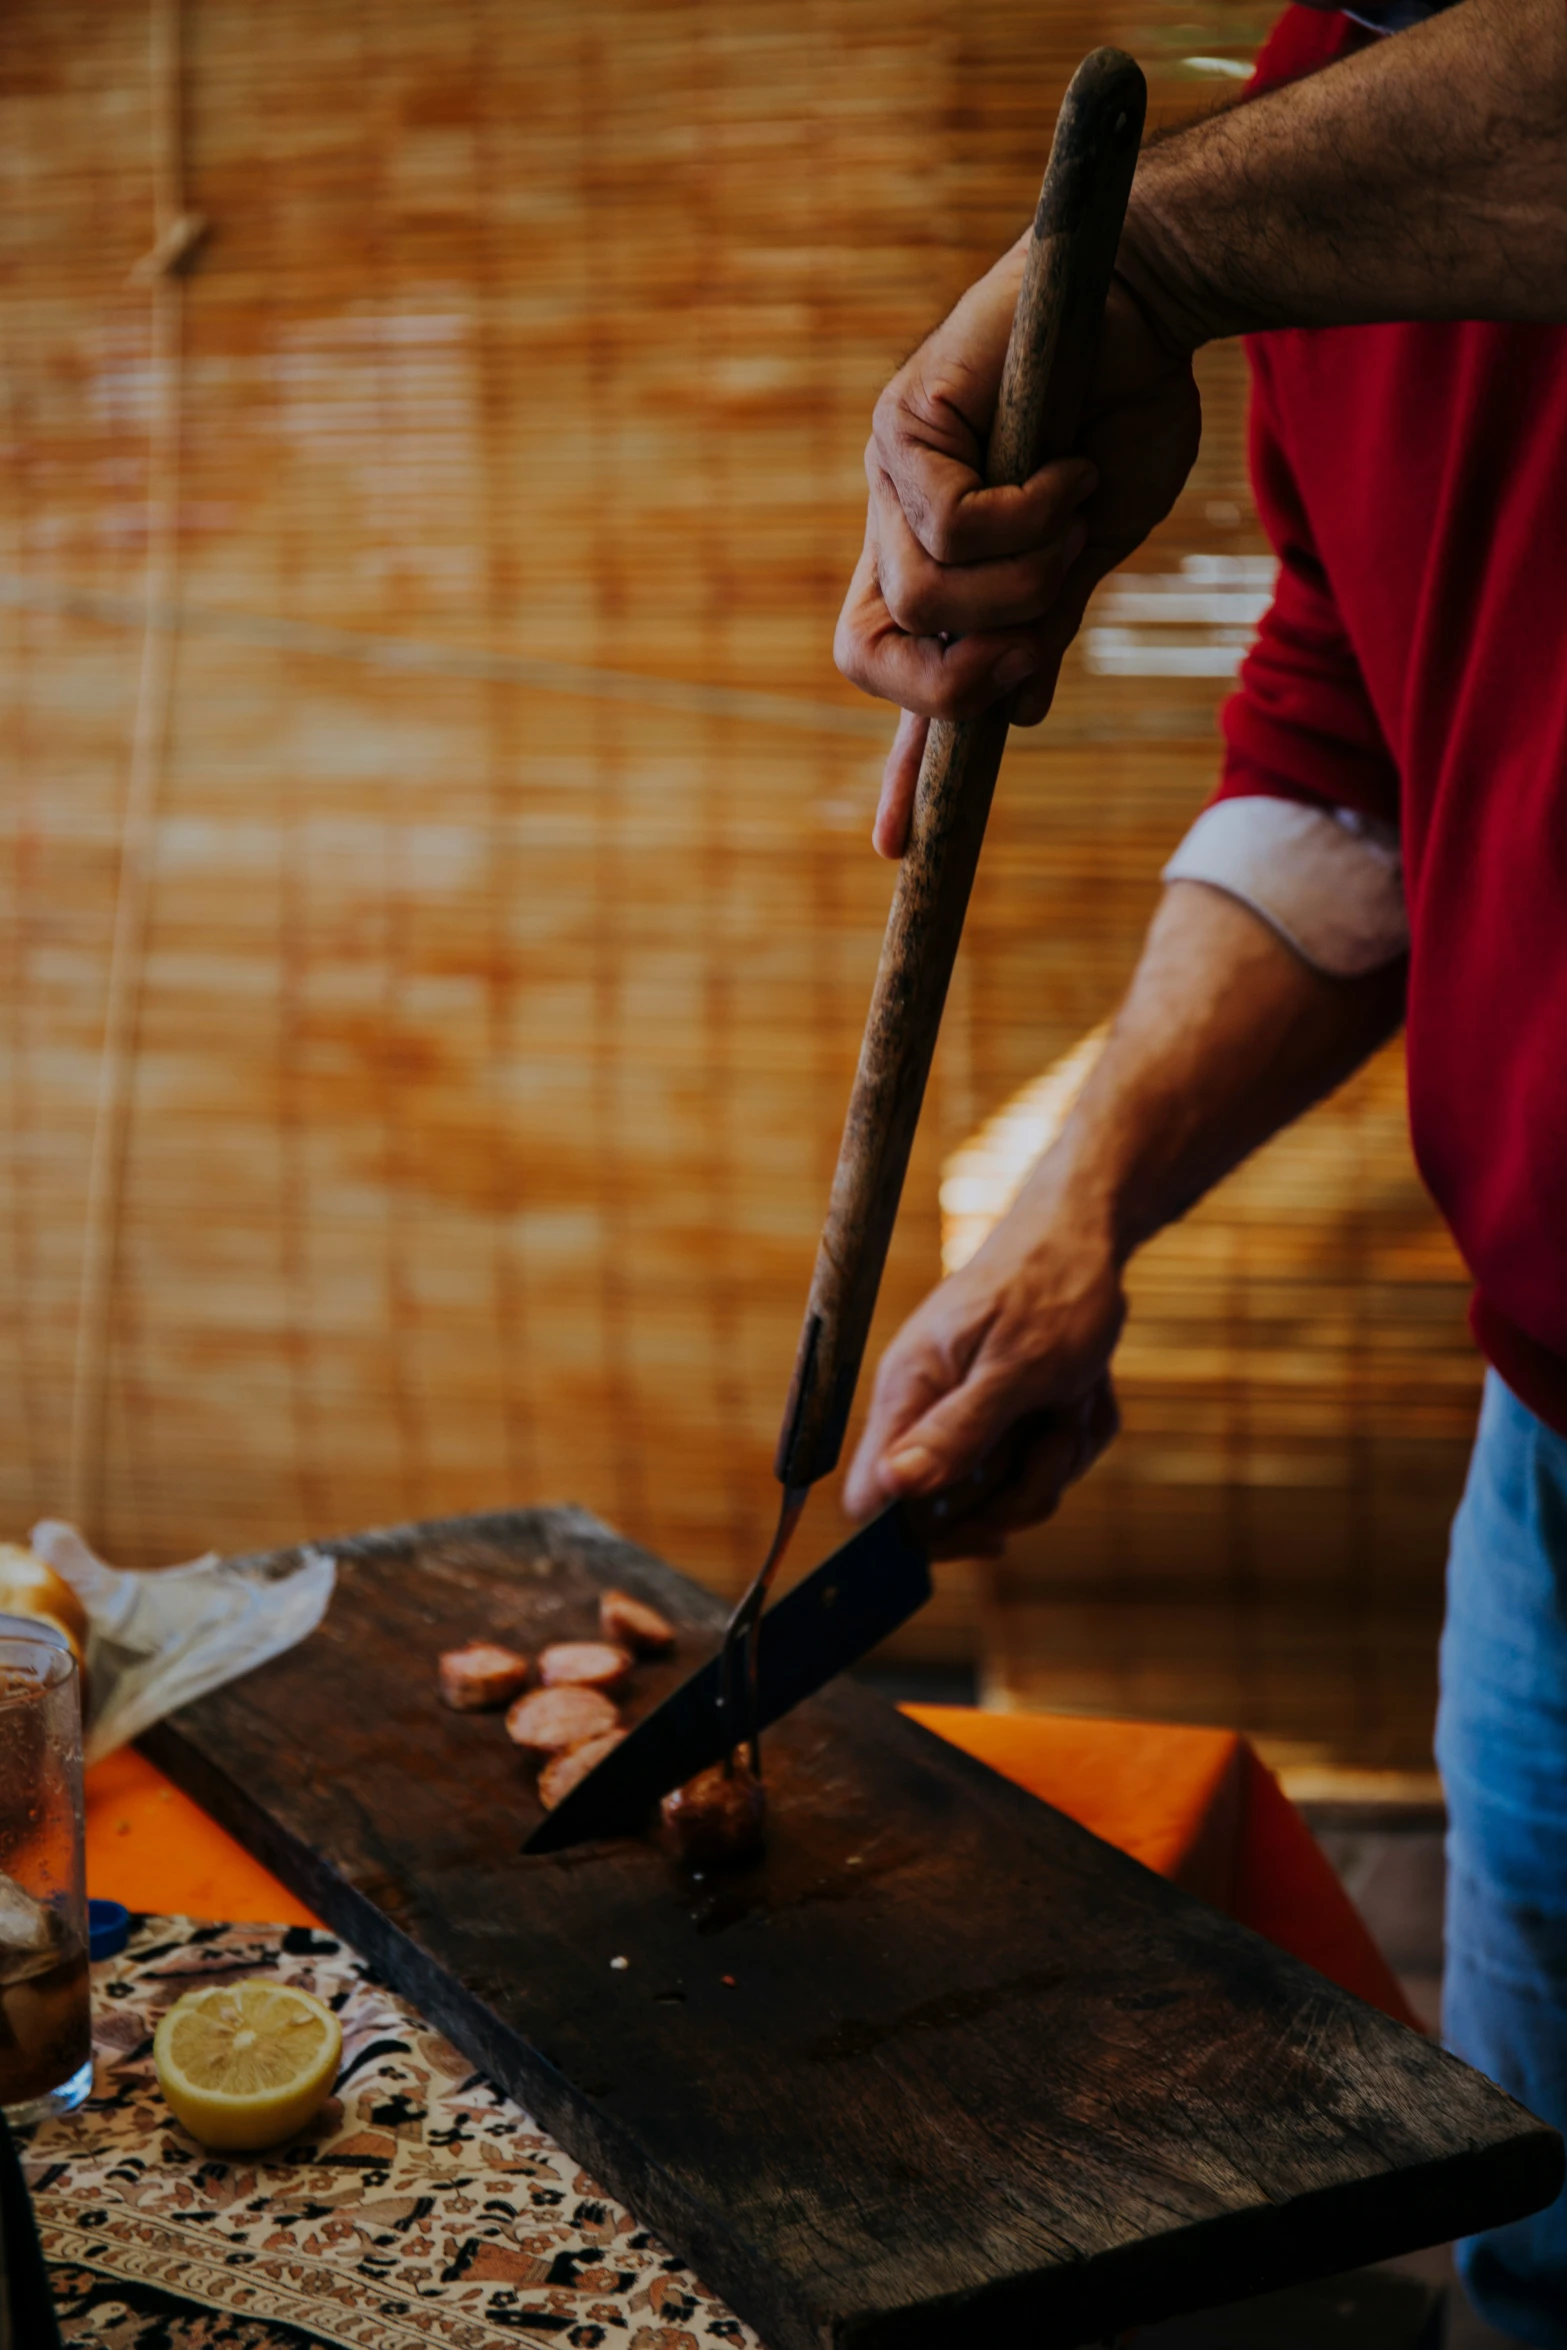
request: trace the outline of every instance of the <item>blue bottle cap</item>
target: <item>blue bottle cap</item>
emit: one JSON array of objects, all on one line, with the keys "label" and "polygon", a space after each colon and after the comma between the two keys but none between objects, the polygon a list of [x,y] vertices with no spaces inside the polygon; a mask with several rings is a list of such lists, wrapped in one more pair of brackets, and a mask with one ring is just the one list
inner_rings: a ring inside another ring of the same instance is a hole
[{"label": "blue bottle cap", "polygon": [[127,1907],[115,1901],[104,1899],[91,1899],[88,1903],[89,1929],[89,1951],[91,1960],[96,1961],[117,1955],[125,1949],[128,1940],[130,1919]]}]

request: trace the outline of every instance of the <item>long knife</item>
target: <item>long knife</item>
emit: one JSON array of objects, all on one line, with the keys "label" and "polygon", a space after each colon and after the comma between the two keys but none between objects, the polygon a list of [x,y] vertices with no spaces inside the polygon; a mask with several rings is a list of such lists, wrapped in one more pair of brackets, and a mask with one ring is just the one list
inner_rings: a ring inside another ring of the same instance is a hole
[{"label": "long knife", "polygon": [[[780,1600],[765,1618],[767,1636],[759,1658],[758,1691],[761,1727],[774,1722],[870,1651],[923,1605],[932,1592],[928,1548],[921,1529],[929,1516],[898,1502],[882,1512]],[[733,1743],[721,1703],[721,1651],[686,1679],[541,1821],[522,1847],[529,1854],[551,1853],[583,1841],[638,1833],[658,1799],[727,1755]]]},{"label": "long knife", "polygon": [[[911,1617],[931,1595],[930,1559],[963,1554],[963,1526],[1011,1484],[1054,1417],[1038,1411],[1025,1416],[968,1476],[936,1496],[894,1503],[846,1542],[766,1613],[758,1669],[760,1726],[766,1728],[866,1655]],[[522,1849],[530,1854],[552,1852],[583,1841],[640,1832],[658,1798],[728,1755],[733,1748],[732,1717],[724,1704],[724,1653],[722,1648],[649,1714],[536,1828]]]}]

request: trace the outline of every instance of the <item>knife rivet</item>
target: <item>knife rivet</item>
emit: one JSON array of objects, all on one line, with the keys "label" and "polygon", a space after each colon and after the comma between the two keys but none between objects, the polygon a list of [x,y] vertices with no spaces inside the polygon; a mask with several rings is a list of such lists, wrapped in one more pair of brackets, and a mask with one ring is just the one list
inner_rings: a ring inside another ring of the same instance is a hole
[{"label": "knife rivet", "polygon": [[609,1961],[612,1971],[623,1971],[629,1968],[629,1959],[624,1956],[615,1956]]}]

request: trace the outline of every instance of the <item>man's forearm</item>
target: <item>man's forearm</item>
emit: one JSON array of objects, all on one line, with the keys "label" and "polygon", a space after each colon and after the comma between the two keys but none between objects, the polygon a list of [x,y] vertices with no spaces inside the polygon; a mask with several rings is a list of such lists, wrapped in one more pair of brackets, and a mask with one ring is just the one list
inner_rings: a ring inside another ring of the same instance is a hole
[{"label": "man's forearm", "polygon": [[878,1368],[870,1411],[845,1489],[849,1508],[861,1515],[896,1493],[932,1493],[959,1482],[1025,1419],[1032,1429],[1014,1477],[962,1531],[966,1547],[991,1548],[1012,1528],[1039,1521],[1109,1440],[1116,1424],[1107,1372],[1126,1312],[1122,1267],[1134,1248],[1179,1214],[1269,1135],[1338,1083],[1395,1027],[1401,1014],[1402,963],[1360,979],[1330,980],[1306,965],[1246,906],[1203,883],[1170,884],[1110,1040],[1063,1132],[978,1252],[930,1294],[893,1340]]},{"label": "man's forearm", "polygon": [[1410,319],[1500,319],[1549,323],[1567,322],[1567,0],[1464,0],[1428,22],[1374,44],[1320,72],[1150,146],[1139,165],[1122,259],[1124,276],[1186,347],[1244,330]]},{"label": "man's forearm", "polygon": [[1249,908],[1201,883],[1175,882],[1167,890],[1112,1035],[1057,1144],[1037,1167],[1016,1206],[1025,1224],[1038,1214],[1058,1228],[1063,1212],[1109,1246],[1118,1261],[1182,1213],[1254,1149],[1343,1081],[1402,1021],[1403,962],[1355,980],[1330,979],[1307,966]]}]

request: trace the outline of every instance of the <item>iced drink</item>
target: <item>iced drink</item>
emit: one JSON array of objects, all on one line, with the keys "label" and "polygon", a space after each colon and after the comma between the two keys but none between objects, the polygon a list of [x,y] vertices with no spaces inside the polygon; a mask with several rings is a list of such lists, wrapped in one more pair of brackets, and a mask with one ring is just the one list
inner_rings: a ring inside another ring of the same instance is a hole
[{"label": "iced drink", "polygon": [[91,2087],[90,2007],[84,1883],[80,1719],[77,1673],[73,1655],[45,1633],[30,1633],[15,1619],[0,1619],[0,2103],[12,2124],[24,2124],[79,2105]]}]

